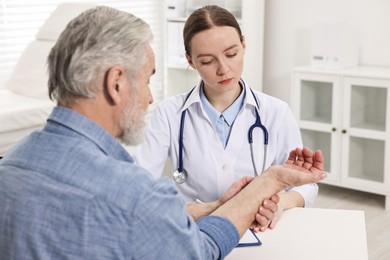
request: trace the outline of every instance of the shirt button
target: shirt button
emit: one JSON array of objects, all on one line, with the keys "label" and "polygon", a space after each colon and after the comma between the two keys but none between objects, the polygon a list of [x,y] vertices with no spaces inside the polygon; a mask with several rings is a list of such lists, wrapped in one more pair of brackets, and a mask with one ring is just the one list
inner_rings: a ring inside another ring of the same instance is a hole
[{"label": "shirt button", "polygon": [[228,167],[225,163],[222,167],[222,170],[227,170]]}]

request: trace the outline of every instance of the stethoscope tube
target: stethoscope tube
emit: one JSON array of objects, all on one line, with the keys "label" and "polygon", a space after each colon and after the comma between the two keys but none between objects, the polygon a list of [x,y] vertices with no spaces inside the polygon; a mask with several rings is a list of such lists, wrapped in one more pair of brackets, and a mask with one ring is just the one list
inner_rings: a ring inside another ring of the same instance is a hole
[{"label": "stethoscope tube", "polygon": [[[188,175],[183,166],[183,145],[184,125],[187,108],[182,112],[181,116],[179,132],[179,141],[178,139],[179,146],[179,166],[177,170],[173,172],[173,179],[174,179],[176,183],[180,184],[184,183],[187,179]],[[185,103],[195,88],[195,86],[189,93],[186,98],[184,102]]]},{"label": "stethoscope tube", "polygon": [[179,166],[178,171],[181,172],[183,171],[183,144],[182,139],[183,141],[184,125],[186,113],[186,111],[185,109],[182,113],[181,117],[179,135]]},{"label": "stethoscope tube", "polygon": [[[255,161],[253,147],[253,132],[254,128],[259,127],[262,129],[264,136],[264,147],[263,160],[262,171],[260,172],[264,172],[267,157],[268,137],[268,132],[265,126],[262,124],[261,119],[257,110],[256,108],[256,119],[255,124],[254,124],[249,128],[248,133],[248,141],[250,145],[251,154],[251,158],[254,171],[254,174],[257,178],[258,174],[258,173]],[[258,105],[257,99],[255,97],[256,104]],[[252,93],[255,98],[253,91],[251,90]]]},{"label": "stethoscope tube", "polygon": [[184,170],[183,165],[183,143],[184,123],[186,114],[186,110],[182,111],[180,127],[179,138],[179,167],[173,174],[173,179],[174,179],[176,183],[181,184],[185,182],[187,180],[188,176],[187,172]]}]

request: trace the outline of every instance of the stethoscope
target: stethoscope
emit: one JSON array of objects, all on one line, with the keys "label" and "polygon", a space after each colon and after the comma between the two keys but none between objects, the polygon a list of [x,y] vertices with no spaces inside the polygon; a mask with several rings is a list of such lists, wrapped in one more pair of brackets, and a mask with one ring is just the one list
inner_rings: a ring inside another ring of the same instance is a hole
[{"label": "stethoscope", "polygon": [[[258,112],[259,104],[257,99],[252,89],[249,88],[255,100],[257,106],[257,110],[255,107],[256,116],[256,120],[254,124],[249,128],[248,133],[248,141],[250,145],[251,157],[253,167],[254,171],[254,174],[257,178],[258,174],[257,168],[255,163],[253,147],[253,130],[257,127],[261,128],[263,132],[264,138],[264,152],[262,168],[262,173],[265,169],[265,166],[267,157],[268,137],[268,132],[266,128],[262,123]],[[183,164],[183,143],[184,125],[187,108],[182,112],[181,116],[179,132],[179,166],[177,170],[173,172],[173,178],[177,184],[181,184],[185,182],[188,178],[188,172],[184,169]],[[195,88],[193,88],[189,93],[186,98],[184,102],[185,103]],[[243,88],[245,89],[245,84],[241,79],[240,83],[243,84]]]}]

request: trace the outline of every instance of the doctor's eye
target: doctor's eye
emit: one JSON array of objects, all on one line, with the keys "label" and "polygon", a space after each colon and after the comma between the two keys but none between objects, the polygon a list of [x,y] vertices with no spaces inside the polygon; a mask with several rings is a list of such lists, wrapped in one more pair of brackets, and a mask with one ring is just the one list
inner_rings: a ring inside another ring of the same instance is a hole
[{"label": "doctor's eye", "polygon": [[207,65],[211,64],[213,60],[203,60],[205,61],[200,61],[201,65]]},{"label": "doctor's eye", "polygon": [[236,56],[238,52],[233,52],[235,53],[228,53],[225,55],[229,58],[232,58]]}]

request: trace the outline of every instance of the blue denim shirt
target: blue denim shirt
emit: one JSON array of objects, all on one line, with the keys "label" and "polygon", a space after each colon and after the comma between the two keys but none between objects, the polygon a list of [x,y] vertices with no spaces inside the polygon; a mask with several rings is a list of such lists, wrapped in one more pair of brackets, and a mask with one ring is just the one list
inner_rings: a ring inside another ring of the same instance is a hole
[{"label": "blue denim shirt", "polygon": [[45,127],[27,137],[21,142],[0,161],[0,259],[209,259],[224,258],[239,241],[239,235],[233,224],[223,217],[210,216],[204,217],[197,223],[186,213],[185,202],[170,179],[152,180],[144,169],[136,166],[128,153],[111,135],[95,123],[70,109],[55,107]]}]

